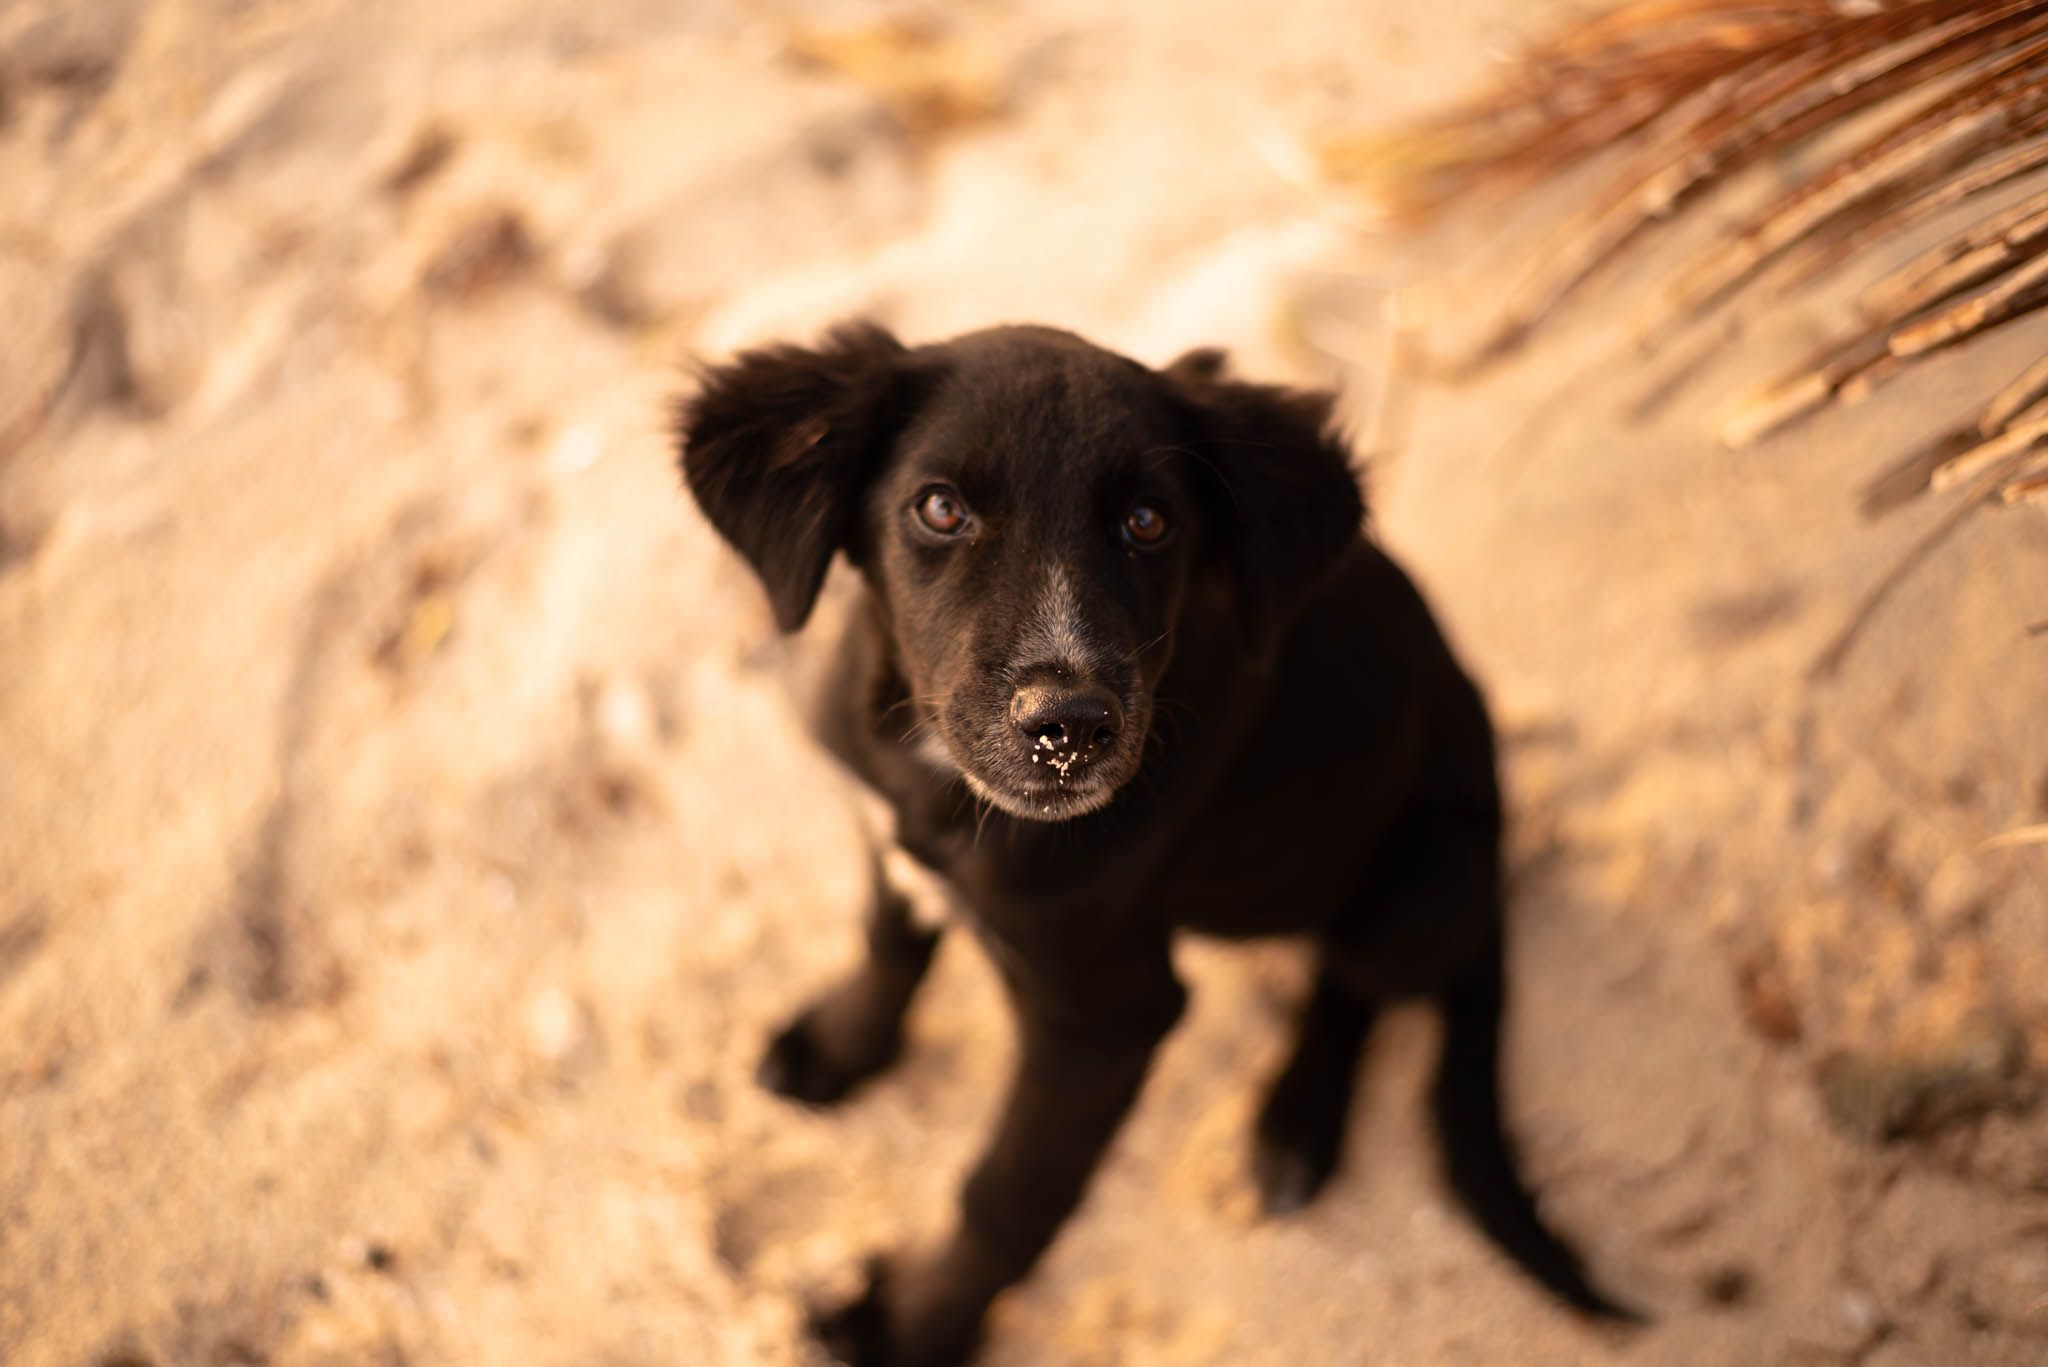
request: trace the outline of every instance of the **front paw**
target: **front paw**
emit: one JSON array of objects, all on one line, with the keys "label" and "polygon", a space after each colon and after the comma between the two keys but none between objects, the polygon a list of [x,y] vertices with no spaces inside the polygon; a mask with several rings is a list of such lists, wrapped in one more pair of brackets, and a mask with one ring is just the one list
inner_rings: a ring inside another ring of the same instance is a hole
[{"label": "front paw", "polygon": [[1346,1098],[1323,1097],[1282,1079],[1262,1108],[1253,1136],[1252,1171],[1263,1211],[1269,1218],[1290,1215],[1309,1207],[1337,1170],[1344,1131]]},{"label": "front paw", "polygon": [[802,1013],[772,1040],[757,1070],[757,1080],[769,1090],[794,1101],[821,1107],[839,1102],[858,1085],[888,1067],[901,1053],[901,1037],[895,1030],[864,1028],[828,1029],[833,1003],[829,1001]]},{"label": "front paw", "polygon": [[866,1074],[833,1059],[818,1041],[812,1012],[805,1012],[772,1039],[757,1069],[757,1080],[764,1088],[786,1098],[809,1105],[824,1106],[841,1101]]},{"label": "front paw", "polygon": [[1334,1165],[1317,1154],[1279,1142],[1271,1141],[1262,1136],[1254,1145],[1252,1172],[1262,1213],[1271,1219],[1297,1214],[1312,1204],[1332,1175]]},{"label": "front paw", "polygon": [[810,1332],[834,1361],[848,1367],[959,1367],[972,1357],[979,1337],[980,1313],[950,1313],[944,1303],[920,1292],[928,1290],[929,1276],[895,1271],[888,1260],[877,1257],[868,1261],[863,1292],[849,1302],[834,1308],[813,1310],[809,1318]]},{"label": "front paw", "polygon": [[814,1309],[809,1317],[809,1331],[835,1362],[851,1367],[881,1367],[898,1362],[889,1328],[886,1301],[888,1268],[884,1259],[871,1259],[867,1267],[865,1287],[859,1296],[836,1308]]}]

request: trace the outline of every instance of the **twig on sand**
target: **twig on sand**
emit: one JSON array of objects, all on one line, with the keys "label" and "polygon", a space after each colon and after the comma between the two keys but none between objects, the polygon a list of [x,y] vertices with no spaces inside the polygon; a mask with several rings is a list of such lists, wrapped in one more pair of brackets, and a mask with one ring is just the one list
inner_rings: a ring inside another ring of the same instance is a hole
[{"label": "twig on sand", "polygon": [[1903,551],[1896,562],[1864,595],[1841,630],[1817,656],[1807,673],[1808,682],[1820,682],[1834,677],[1860,635],[1896,588],[1998,490],[2027,457],[2026,450],[2012,453],[1971,483],[1955,503]]},{"label": "twig on sand", "polygon": [[[2048,822],[2019,827],[2003,832],[1984,841],[1979,848],[1985,850],[2011,848],[2048,843]],[[2042,1305],[2048,1305],[2048,1298],[2044,1298]]]}]

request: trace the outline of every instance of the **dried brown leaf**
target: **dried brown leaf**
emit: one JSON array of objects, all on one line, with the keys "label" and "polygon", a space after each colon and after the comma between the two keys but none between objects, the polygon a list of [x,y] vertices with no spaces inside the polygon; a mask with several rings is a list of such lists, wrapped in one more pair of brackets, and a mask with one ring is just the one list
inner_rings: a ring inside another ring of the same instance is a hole
[{"label": "dried brown leaf", "polygon": [[1773,1044],[1791,1044],[1800,1041],[1804,1032],[1796,994],[1782,960],[1773,949],[1758,949],[1739,958],[1734,968],[1738,1000],[1752,1029]]},{"label": "dried brown leaf", "polygon": [[1005,100],[1001,74],[985,52],[934,25],[901,18],[852,27],[794,26],[785,37],[793,57],[836,72],[870,91],[889,109],[911,137],[924,142],[995,117],[1003,111]]}]

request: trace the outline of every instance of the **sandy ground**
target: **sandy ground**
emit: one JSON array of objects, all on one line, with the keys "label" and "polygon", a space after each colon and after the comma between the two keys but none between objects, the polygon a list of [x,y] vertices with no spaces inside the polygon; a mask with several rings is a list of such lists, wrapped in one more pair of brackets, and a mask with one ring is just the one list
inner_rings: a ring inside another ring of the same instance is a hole
[{"label": "sandy ground", "polygon": [[1288,949],[1186,948],[1196,1002],[1079,1220],[995,1317],[990,1364],[2036,1363],[2048,1356],[2048,1112],[2033,1104],[2048,1045],[2048,853],[1979,846],[2048,807],[2048,570],[2048,521],[2031,511],[1980,516],[1908,583],[1825,681],[1806,667],[1937,505],[1861,522],[1853,493],[1888,458],[2041,353],[2043,330],[2011,329],[1847,412],[1736,456],[1702,436],[1729,385],[1809,346],[1840,299],[1756,300],[1705,364],[1677,344],[1645,356],[1617,316],[1632,276],[1527,359],[1460,390],[1389,381],[1388,289],[1423,280],[1444,323],[1485,298],[1505,248],[1475,227],[1418,258],[1295,176],[1305,133],[1413,111],[1480,76],[1486,53],[1540,6],[994,2],[894,11],[683,3],[10,2],[0,6],[0,1353],[8,1367],[272,1363],[797,1364],[801,1301],[842,1289],[861,1251],[939,1227],[1010,1047],[987,971],[964,943],[944,952],[902,1069],[832,1116],[795,1112],[749,1083],[764,1033],[853,952],[864,856],[855,805],[794,726],[788,666],[751,583],[678,494],[662,424],[685,359],[868,311],[917,339],[1003,319],[1064,323],[1151,360],[1222,341],[1266,376],[1345,381],[1375,455],[1379,526],[1426,584],[1493,693],[1508,735],[1518,831],[1513,1112],[1552,1216],[1659,1325],[1622,1339],[1568,1321],[1522,1283],[1443,1202],[1415,1108],[1433,1027],[1401,1015],[1378,1040],[1344,1177],[1304,1218],[1256,1223],[1242,1163],[1253,1092],[1278,1057],[1300,970]]}]

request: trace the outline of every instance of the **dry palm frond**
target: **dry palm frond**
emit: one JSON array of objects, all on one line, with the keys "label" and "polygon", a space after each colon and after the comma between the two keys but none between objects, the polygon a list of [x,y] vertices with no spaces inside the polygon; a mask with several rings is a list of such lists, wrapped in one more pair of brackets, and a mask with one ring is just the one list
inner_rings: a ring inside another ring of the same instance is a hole
[{"label": "dry palm frond", "polygon": [[1980,420],[1979,431],[1986,436],[1994,435],[2025,414],[2033,414],[2048,398],[2048,357],[2032,366],[1992,398]]},{"label": "dry palm frond", "polygon": [[1393,135],[1346,135],[1327,139],[1319,150],[1333,175],[1373,191],[1387,207],[1406,217],[1424,217],[1489,182],[1534,183],[1646,127],[1690,97],[1755,63],[1809,46],[1834,11],[1828,0],[1748,8],[1707,0],[1648,0],[1589,21],[1530,49],[1499,91]]},{"label": "dry palm frond", "polygon": [[2023,256],[2048,247],[2048,192],[2042,193],[1936,247],[1883,278],[1864,291],[1861,301],[1865,313],[1875,319],[1897,317],[1935,302],[1998,274]]},{"label": "dry palm frond", "polygon": [[2039,38],[2009,52],[1979,72],[1967,84],[1828,167],[1767,210],[1731,241],[1707,252],[1681,273],[1673,289],[1680,309],[1693,309],[1717,300],[1774,257],[1829,222],[1884,193],[1917,187],[1987,151],[2004,147],[2003,136],[2048,109],[2048,38]]},{"label": "dry palm frond", "polygon": [[[1416,213],[1435,213],[1466,192],[1487,187],[1514,190],[1599,158],[1620,139],[1620,164],[1605,187],[1559,225],[1506,297],[1495,325],[1466,361],[1477,365],[1509,354],[1650,227],[1760,158],[1860,118],[1873,128],[1675,272],[1665,314],[1681,321],[1715,305],[1781,259],[1795,282],[1813,280],[1939,212],[2048,168],[2048,0],[1903,0],[1887,5],[1818,0],[1770,7],[1711,0],[1635,0],[1532,49],[1496,92],[1400,135],[1333,143],[1325,149],[1330,169]],[[1860,401],[1907,365],[2048,306],[2048,190],[1973,224],[1867,288],[1861,302],[1869,323],[1745,400],[1723,421],[1724,440],[1743,446],[1829,404]],[[1994,400],[1976,424],[1976,440],[1994,440],[2048,389],[2037,366]]]},{"label": "dry palm frond", "polygon": [[[1985,289],[1923,321],[1900,328],[1889,338],[1889,349],[1893,356],[1909,357],[1960,341],[2037,306],[2048,292],[2048,257],[2035,256]],[[2042,250],[2048,250],[2048,241],[2044,241]]]},{"label": "dry palm frond", "polygon": [[1648,229],[1765,156],[1895,105],[1885,123],[1681,269],[1674,278],[1670,308],[1682,316],[1711,306],[1789,252],[1795,272],[1817,275],[1943,208],[2048,166],[2048,0],[1906,0],[1893,4],[1802,3],[1765,7],[1704,0],[1636,0],[1531,50],[1495,93],[1395,136],[1333,140],[1323,147],[1327,170],[1411,217],[1427,217],[1480,190],[1516,192],[1623,147],[1612,179],[1558,227],[1505,299],[1497,324],[1466,359],[1473,366],[1507,355]]},{"label": "dry palm frond", "polygon": [[1793,373],[1774,382],[1744,401],[1724,420],[1720,435],[1725,446],[1742,447],[1818,408],[1857,385],[1866,393],[1876,384],[1891,360],[1887,335],[1863,335],[1825,349]]},{"label": "dry palm frond", "polygon": [[2014,428],[1989,441],[1978,444],[1949,458],[1930,472],[1929,486],[1935,493],[1943,492],[1975,476],[1986,468],[2011,464],[2012,457],[2034,451],[2048,443],[2048,419]]},{"label": "dry palm frond", "polygon": [[[1768,276],[1782,286],[1808,284],[1865,259],[1897,237],[1996,190],[2017,192],[2018,202],[1982,215],[1863,290],[1861,322],[1724,415],[1724,442],[1744,446],[1829,406],[1859,402],[1906,369],[2048,308],[2048,188],[2026,193],[2029,178],[2048,174],[2048,0],[1810,0],[1766,7],[1725,0],[1624,0],[1615,9],[1532,48],[1493,93],[1394,136],[1331,141],[1323,150],[1328,171],[1411,219],[1427,219],[1462,203],[1518,194],[1586,166],[1608,170],[1556,223],[1504,297],[1491,327],[1452,370],[1466,372],[1511,354],[1655,228],[1769,157],[1792,183],[1677,266],[1642,340],[1655,346]],[[1869,594],[1816,669],[1832,671],[1868,618],[1918,561],[1986,503],[2048,503],[2048,359],[1991,394],[1982,411],[1905,457],[1864,490],[1865,513],[1879,513],[1930,490],[1950,496],[1949,507]],[[1704,353],[1689,358],[1688,374],[1703,368]]]},{"label": "dry palm frond", "polygon": [[[1672,4],[1641,0],[1529,54],[1500,92],[1403,135],[1326,143],[1324,164],[1341,181],[1357,184],[1409,216],[1427,216],[1479,187],[1518,190],[1594,158],[1631,133],[1638,141],[1608,185],[1561,225],[1508,297],[1496,327],[1467,360],[1476,365],[1507,354],[1646,229],[1757,159],[1902,96],[1922,94],[1948,79],[1961,85],[1825,171],[1684,272],[1676,292],[1681,309],[1714,301],[1778,254],[1868,207],[1873,217],[1888,201],[1977,152],[2002,152],[2012,139],[2038,133],[2028,112],[2048,114],[2048,2],[1925,0],[1883,8],[1800,4],[1761,9],[1723,3]],[[1656,105],[1657,117],[1636,115],[1643,105]]]},{"label": "dry palm frond", "polygon": [[[1987,467],[2012,457],[2040,451],[2048,442],[2048,398],[2001,417],[1988,408],[1976,421],[1945,432],[1872,481],[1864,491],[1862,506],[1867,517],[1886,513],[1924,491],[1943,492]],[[2007,504],[2032,498],[2034,478],[2048,465],[2048,451],[2037,462],[2017,461],[2007,473],[2013,482],[2000,491]]]},{"label": "dry palm frond", "polygon": [[1801,244],[1784,278],[1788,285],[1797,286],[1813,282],[1877,243],[1900,234],[1931,216],[2048,166],[2048,116],[2015,131],[2016,149],[1933,186],[1894,208],[1886,208],[1845,229],[1816,235],[1816,240]]},{"label": "dry palm frond", "polygon": [[[1720,427],[1721,444],[1743,448],[1831,402],[1859,403],[1907,362],[1957,344],[2048,303],[2048,239],[2024,265],[1959,301],[1951,301],[1954,284],[1938,297],[1912,297],[1906,313],[1827,348],[1816,360],[1767,385],[1733,408]],[[2033,367],[1998,396],[1971,428],[1992,438],[2022,414],[2017,410],[1999,413],[1999,402],[2041,368]]]},{"label": "dry palm frond", "polygon": [[[1874,327],[1830,346],[1808,364],[1766,386],[1736,406],[1722,423],[1721,440],[1730,447],[1745,447],[1833,401],[1859,402],[1908,362],[1961,343],[2048,305],[2048,232],[2042,232],[2021,251],[2005,248],[1992,270],[2004,269],[1987,283],[1975,278],[1985,272],[1931,271],[1912,288],[1895,287],[1900,313],[1878,319]],[[2041,374],[2043,362],[2031,367],[1992,399],[1970,430],[1987,439],[2031,414],[2031,404],[2042,397],[2048,377]],[[1966,276],[1983,287],[1956,300]]]}]

